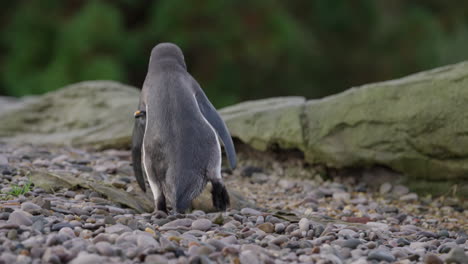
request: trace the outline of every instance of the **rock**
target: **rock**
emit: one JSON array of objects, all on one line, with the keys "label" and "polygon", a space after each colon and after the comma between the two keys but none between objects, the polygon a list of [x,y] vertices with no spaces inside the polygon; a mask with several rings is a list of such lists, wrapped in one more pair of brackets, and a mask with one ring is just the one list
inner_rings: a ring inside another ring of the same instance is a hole
[{"label": "rock", "polygon": [[456,64],[412,75],[401,79],[357,87],[336,95],[317,100],[306,101],[302,98],[276,98],[247,102],[224,108],[220,112],[233,136],[259,150],[265,150],[270,146],[277,145],[283,148],[298,149],[304,152],[306,161],[310,163],[319,163],[338,168],[382,165],[404,174],[412,190],[423,190],[439,193],[447,192],[456,183],[464,190],[459,190],[460,195],[468,195],[468,187],[466,175],[468,175],[468,140],[464,136],[468,131],[468,110],[463,108],[468,106],[464,100],[468,96],[466,72],[468,71],[468,62]]},{"label": "rock", "polygon": [[345,192],[334,192],[332,196],[334,200],[344,202],[349,202],[350,198],[350,194]]},{"label": "rock", "polygon": [[468,264],[468,255],[466,254],[465,253],[463,248],[459,247],[455,247],[450,250],[445,259],[445,262],[448,263],[467,264]]},{"label": "rock", "polygon": [[245,250],[240,253],[239,259],[241,264],[259,264],[261,263],[260,260],[255,252],[251,250]]},{"label": "rock", "polygon": [[103,263],[104,258],[98,255],[94,254],[90,254],[86,252],[80,252],[77,257],[70,262],[70,264],[82,264],[99,263]]},{"label": "rock", "polygon": [[345,240],[342,244],[343,247],[354,249],[362,243],[362,241],[358,239],[348,239],[350,240]]},{"label": "rock", "polygon": [[404,195],[399,198],[401,202],[402,201],[409,202],[413,201],[417,201],[418,199],[418,195],[414,193],[410,193],[405,195]]},{"label": "rock", "polygon": [[379,190],[381,194],[385,194],[389,193],[392,188],[392,185],[388,182],[386,182],[381,185]]},{"label": "rock", "polygon": [[206,231],[210,229],[212,224],[212,223],[210,220],[201,218],[203,219],[198,219],[192,222],[191,227],[191,229],[203,231]]},{"label": "rock", "polygon": [[21,225],[30,226],[33,224],[32,219],[32,215],[24,211],[20,210],[17,210],[11,213],[7,222],[10,224]]},{"label": "rock", "polygon": [[133,113],[138,103],[139,91],[135,88],[111,81],[88,81],[67,86],[59,90],[51,92],[30,101],[20,108],[12,109],[14,115],[7,111],[0,113],[0,138],[6,138],[11,142],[17,142],[39,144],[92,145],[99,148],[108,147],[126,147],[130,141],[131,133],[133,126]]},{"label": "rock", "polygon": [[0,167],[5,166],[9,165],[8,164],[8,160],[6,156],[1,154],[0,155]]},{"label": "rock", "polygon": [[151,255],[146,256],[145,261],[144,263],[159,264],[169,263],[169,260],[164,256],[155,254],[151,254]]},{"label": "rock", "polygon": [[300,231],[305,232],[307,232],[308,231],[310,227],[310,223],[308,219],[306,218],[302,218],[299,222],[299,227]]},{"label": "rock", "polygon": [[395,261],[395,258],[390,252],[382,250],[377,249],[372,251],[371,251],[368,256],[368,260],[372,260],[383,261],[391,262]]},{"label": "rock", "polygon": [[280,245],[289,241],[289,238],[288,237],[284,235],[281,235],[277,237],[270,242],[277,245]]},{"label": "rock", "polygon": [[151,235],[146,235],[142,234],[137,236],[137,246],[140,248],[144,248],[148,247],[155,248],[159,248],[160,246],[158,241],[154,239]]},{"label": "rock", "polygon": [[282,223],[279,223],[275,224],[275,232],[278,233],[282,233],[285,229],[285,225]]},{"label": "rock", "polygon": [[443,264],[442,258],[441,260],[437,255],[431,253],[427,253],[429,254],[425,255],[423,259],[424,263],[425,264]]},{"label": "rock", "polygon": [[272,223],[266,222],[267,223],[263,223],[257,226],[257,228],[265,232],[266,233],[273,233],[274,229],[274,225]]},{"label": "rock", "polygon": [[112,246],[109,242],[102,241],[95,244],[96,248],[100,255],[107,256],[113,256],[115,255],[115,251]]},{"label": "rock", "polygon": [[116,234],[121,234],[125,232],[129,232],[133,230],[127,226],[120,224],[116,224],[105,228],[105,232],[107,233]]},{"label": "rock", "polygon": [[191,226],[193,222],[193,220],[188,218],[184,218],[180,219],[177,219],[165,224],[159,228],[159,229],[163,231],[181,228],[187,228]]},{"label": "rock", "polygon": [[303,105],[306,99],[302,97],[284,97],[282,98],[274,98],[255,101],[248,101],[221,109],[220,112],[228,127],[232,135],[259,150],[266,150],[271,144],[277,144],[282,148],[304,147],[303,142],[303,134],[301,117],[303,114]]},{"label": "rock", "polygon": [[263,213],[257,210],[250,208],[242,208],[240,212],[241,212],[241,214],[257,216],[262,215]]}]

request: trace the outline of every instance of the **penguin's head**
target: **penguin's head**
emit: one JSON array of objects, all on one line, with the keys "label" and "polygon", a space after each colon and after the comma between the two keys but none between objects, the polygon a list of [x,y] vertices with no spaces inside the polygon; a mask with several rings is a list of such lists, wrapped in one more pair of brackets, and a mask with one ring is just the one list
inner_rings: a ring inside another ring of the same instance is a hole
[{"label": "penguin's head", "polygon": [[137,118],[144,117],[146,115],[146,111],[140,110],[134,112],[134,117]]},{"label": "penguin's head", "polygon": [[153,62],[157,62],[163,60],[173,60],[175,61],[185,69],[186,69],[186,66],[183,53],[181,49],[176,45],[172,43],[161,43],[157,45],[152,49],[150,60],[150,64]]}]

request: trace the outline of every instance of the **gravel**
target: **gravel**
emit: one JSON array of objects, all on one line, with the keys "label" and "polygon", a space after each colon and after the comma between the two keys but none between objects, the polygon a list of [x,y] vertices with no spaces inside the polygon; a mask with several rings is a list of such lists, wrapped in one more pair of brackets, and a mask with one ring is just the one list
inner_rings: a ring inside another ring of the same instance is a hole
[{"label": "gravel", "polygon": [[[279,164],[273,164],[275,171],[260,168],[244,177],[241,170],[226,176],[226,184],[237,190],[260,208],[230,209],[224,213],[196,211],[185,214],[172,215],[145,213],[139,214],[88,189],[76,188],[71,189],[63,188],[50,193],[32,185],[30,191],[18,196],[0,193],[0,263],[131,263],[364,263],[394,262],[407,263],[467,263],[468,213],[462,201],[452,197],[431,198],[414,194],[405,186],[386,182],[371,189],[358,182],[334,180],[325,181],[318,176],[307,181],[282,177],[276,172],[287,170]],[[36,168],[56,173],[67,171],[78,177],[89,178],[106,182],[119,189],[139,188],[134,180],[128,151],[112,150],[97,152],[81,149],[0,145],[0,160],[4,168],[0,173],[0,189],[9,191],[15,185],[22,186],[28,182],[28,171]]]}]

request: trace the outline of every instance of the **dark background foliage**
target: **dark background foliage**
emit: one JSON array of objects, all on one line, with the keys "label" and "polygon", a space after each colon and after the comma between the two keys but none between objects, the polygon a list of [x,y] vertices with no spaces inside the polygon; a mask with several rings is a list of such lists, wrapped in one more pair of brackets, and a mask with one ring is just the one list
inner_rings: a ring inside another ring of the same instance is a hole
[{"label": "dark background foliage", "polygon": [[141,87],[145,75],[150,49],[159,42],[174,42],[184,50],[189,70],[200,83],[215,105],[219,107],[244,100],[283,95],[303,95],[309,98],[317,98],[344,90],[352,86],[395,78],[419,71],[468,59],[468,1],[416,0],[297,0],[293,1],[257,0],[244,1],[232,0],[160,0],[156,1],[128,0],[91,1],[79,0],[19,0],[2,2],[0,13],[0,94],[18,96],[43,93],[73,82],[91,79],[113,79]]}]

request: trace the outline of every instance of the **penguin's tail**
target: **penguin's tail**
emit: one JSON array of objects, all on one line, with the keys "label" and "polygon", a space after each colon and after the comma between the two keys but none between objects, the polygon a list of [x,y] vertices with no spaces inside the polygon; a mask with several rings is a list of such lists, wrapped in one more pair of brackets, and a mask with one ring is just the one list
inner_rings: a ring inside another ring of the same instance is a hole
[{"label": "penguin's tail", "polygon": [[177,180],[175,185],[173,189],[172,198],[172,205],[174,210],[179,213],[184,213],[191,207],[192,201],[195,198],[201,193],[207,181],[203,176],[192,173],[185,173]]}]

